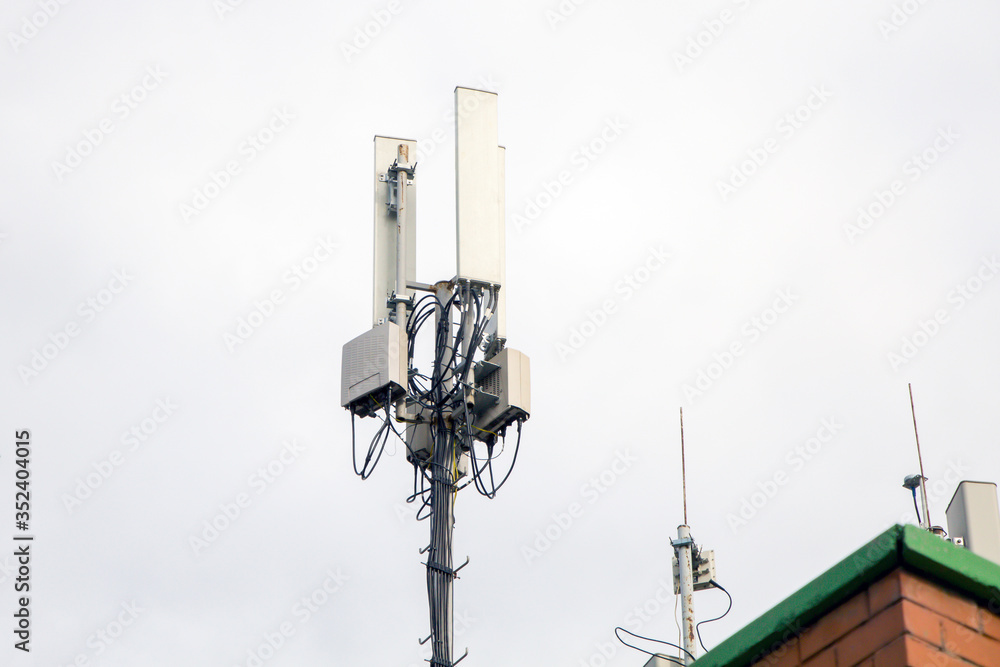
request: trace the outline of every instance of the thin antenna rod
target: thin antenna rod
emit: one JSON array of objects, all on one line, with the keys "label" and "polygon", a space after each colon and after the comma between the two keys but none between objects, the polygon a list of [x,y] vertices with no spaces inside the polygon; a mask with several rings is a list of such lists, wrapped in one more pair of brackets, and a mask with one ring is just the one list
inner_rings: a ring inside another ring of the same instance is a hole
[{"label": "thin antenna rod", "polygon": [[682,467],[682,482],[683,506],[684,524],[688,526],[688,521],[686,495],[686,474],[685,451],[684,441],[683,418],[683,408],[680,406],[680,433],[681,445]]},{"label": "thin antenna rod", "polygon": [[932,524],[929,515],[929,509],[927,499],[924,471],[923,466],[916,420],[914,402],[912,388],[912,384],[908,383],[909,394],[911,406],[911,411],[913,422],[919,466],[922,501],[924,516],[925,527],[930,531]]}]

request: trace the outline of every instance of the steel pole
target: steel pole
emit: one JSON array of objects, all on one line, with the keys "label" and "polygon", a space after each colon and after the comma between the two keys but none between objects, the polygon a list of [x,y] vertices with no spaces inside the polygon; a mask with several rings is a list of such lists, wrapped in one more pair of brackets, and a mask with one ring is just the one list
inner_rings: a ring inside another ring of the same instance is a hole
[{"label": "steel pole", "polygon": [[685,665],[691,664],[697,654],[695,619],[693,600],[694,587],[692,559],[692,553],[693,541],[691,537],[689,525],[679,525],[678,530],[678,539],[673,543],[679,566],[679,585],[681,598],[682,616],[682,644],[685,652],[682,656]]},{"label": "steel pole", "polygon": [[[432,425],[434,436],[431,464],[432,477],[431,514],[431,539],[427,565],[428,591],[432,638],[432,667],[452,667],[453,645],[453,582],[454,578],[452,544],[454,521],[454,502],[455,490],[454,477],[456,454],[450,426],[450,417],[438,405]],[[441,307],[451,299],[452,291],[449,283],[443,282],[434,286],[439,302],[436,313],[436,334],[444,329],[443,339],[449,345],[453,344],[449,311]],[[442,362],[435,367],[434,382],[439,388],[440,396],[446,395],[454,382],[444,377],[446,370]],[[443,361],[450,356],[449,349],[440,351],[440,357]]]},{"label": "steel pole", "polygon": [[923,466],[916,420],[914,402],[912,388],[912,384],[908,384],[908,388],[911,407],[911,413],[913,421],[917,452],[920,471],[920,488],[923,511],[923,519],[922,526],[928,530],[932,530],[932,524],[929,515],[929,511]]},{"label": "steel pole", "polygon": [[405,168],[396,171],[397,205],[396,277],[395,296],[397,300],[394,305],[397,325],[405,328],[407,314],[406,305],[402,300],[406,291],[406,260],[407,256],[406,221],[407,212],[406,191],[408,174],[405,169],[409,167],[408,160],[408,147],[401,143],[398,147],[397,165]]}]

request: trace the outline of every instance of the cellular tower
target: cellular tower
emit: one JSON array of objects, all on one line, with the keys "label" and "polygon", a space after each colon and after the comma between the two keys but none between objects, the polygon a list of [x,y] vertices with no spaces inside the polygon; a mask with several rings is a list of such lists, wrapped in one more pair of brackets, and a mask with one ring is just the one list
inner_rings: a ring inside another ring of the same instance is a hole
[{"label": "cellular tower", "polygon": [[[454,661],[453,586],[456,575],[452,550],[455,501],[459,490],[469,485],[491,499],[510,476],[519,449],[522,424],[530,415],[530,369],[528,356],[507,346],[505,274],[504,148],[498,145],[497,94],[458,86],[455,91],[456,155],[456,273],[452,278],[431,284],[417,282],[415,258],[416,200],[416,141],[379,136],[374,138],[374,255],[372,328],[343,346],[341,404],[352,414],[352,453],[355,472],[364,480],[374,471],[391,437],[403,441],[414,476],[413,489],[406,502],[418,503],[417,520],[430,520],[430,542],[424,549],[431,633],[422,643],[432,641],[432,667],[453,667],[469,653]],[[361,459],[357,456],[355,420],[370,417],[381,422]],[[516,427],[513,447],[506,446],[508,427]]]}]

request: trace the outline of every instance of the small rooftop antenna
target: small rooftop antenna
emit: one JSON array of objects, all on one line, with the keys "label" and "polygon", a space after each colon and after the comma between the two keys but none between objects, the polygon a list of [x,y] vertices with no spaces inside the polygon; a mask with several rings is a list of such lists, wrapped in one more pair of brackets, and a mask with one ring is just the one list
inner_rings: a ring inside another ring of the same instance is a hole
[{"label": "small rooftop antenna", "polygon": [[[647,653],[651,656],[644,667],[661,667],[667,664],[691,665],[697,659],[698,645],[701,641],[698,625],[719,620],[729,613],[733,601],[728,592],[715,581],[716,570],[713,550],[702,551],[694,541],[688,524],[686,482],[686,462],[683,426],[683,408],[679,408],[680,426],[683,513],[684,523],[678,527],[677,539],[670,542],[675,552],[672,561],[674,593],[680,596],[682,608],[682,635],[679,645],[664,641],[641,636],[620,627],[615,629],[616,636],[625,645]],[[722,615],[696,624],[693,601],[694,592],[714,587],[722,590],[730,599],[730,607]],[[619,630],[639,639],[657,642],[675,647],[681,654],[676,658],[651,652],[629,643],[619,635]]]},{"label": "small rooftop antenna", "polygon": [[[911,413],[913,421],[919,467],[919,482],[923,511],[923,516],[920,522],[921,527],[931,531],[933,525],[930,520],[926,489],[926,478],[924,473],[917,426],[912,388],[912,384],[908,383],[909,396],[911,407]],[[911,476],[904,481],[904,487],[909,488],[915,493],[915,487]]]},{"label": "small rooftop antenna", "polygon": [[681,447],[682,469],[682,482],[683,508],[684,524],[688,525],[686,490],[686,471],[685,452],[684,439],[683,416],[683,408],[680,406],[680,437]]},{"label": "small rooftop antenna", "polygon": [[674,566],[675,594],[680,594],[682,611],[682,654],[685,665],[691,664],[697,658],[697,629],[693,601],[693,592],[711,587],[715,576],[714,552],[708,551],[703,554],[693,540],[688,522],[686,490],[686,463],[683,424],[683,407],[679,409],[682,469],[682,494],[684,523],[678,527],[677,539],[670,541],[675,553]]}]

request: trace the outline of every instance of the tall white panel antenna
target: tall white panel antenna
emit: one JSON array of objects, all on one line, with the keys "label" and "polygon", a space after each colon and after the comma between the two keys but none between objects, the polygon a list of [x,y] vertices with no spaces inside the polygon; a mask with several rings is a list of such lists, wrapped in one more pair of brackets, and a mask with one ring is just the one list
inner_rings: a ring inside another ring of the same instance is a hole
[{"label": "tall white panel antenna", "polygon": [[458,86],[455,91],[456,137],[457,277],[477,283],[501,285],[503,274],[503,226],[500,214],[500,197],[501,183],[498,159],[497,94]]},{"label": "tall white panel antenna", "polygon": [[[397,288],[397,216],[393,204],[394,198],[395,178],[389,169],[400,157],[400,146],[405,147],[406,162],[416,158],[417,141],[375,136],[374,141],[374,260],[373,283],[373,327],[384,321],[396,310],[388,305],[388,300]],[[416,216],[416,186],[410,178],[405,194],[404,226],[406,275],[404,282],[415,282]],[[399,297],[408,298],[413,291],[405,288]]]}]

